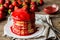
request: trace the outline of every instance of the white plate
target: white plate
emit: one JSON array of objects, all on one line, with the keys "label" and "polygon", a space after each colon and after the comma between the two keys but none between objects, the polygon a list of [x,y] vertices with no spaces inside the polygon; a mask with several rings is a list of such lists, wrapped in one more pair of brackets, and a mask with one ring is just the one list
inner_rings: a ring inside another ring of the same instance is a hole
[{"label": "white plate", "polygon": [[13,23],[11,22],[13,21],[9,21],[4,27],[4,32],[7,36],[15,38],[25,38],[23,39],[31,38],[35,37],[41,34],[42,34],[43,30],[44,32],[44,27],[42,21],[41,20],[37,21],[37,19],[35,24],[37,25],[35,26],[40,28],[38,30],[40,31],[35,32],[35,33],[28,36],[19,36],[11,32],[10,28]]},{"label": "white plate", "polygon": [[[36,23],[35,21],[36,27],[40,27],[37,29],[40,31],[35,32],[35,33],[28,36],[19,36],[11,32],[10,26],[11,27],[13,23],[11,19],[10,21],[11,18],[8,18],[8,22],[7,23],[4,27],[4,34],[6,34],[8,36],[15,38],[25,38],[23,39],[32,38],[38,36],[38,35],[41,36],[42,32],[43,34],[44,28],[43,23],[39,18],[40,15],[36,15],[35,19],[36,17]],[[38,16],[38,17],[37,18],[37,16]],[[39,19],[39,20],[38,21],[38,19]]]}]

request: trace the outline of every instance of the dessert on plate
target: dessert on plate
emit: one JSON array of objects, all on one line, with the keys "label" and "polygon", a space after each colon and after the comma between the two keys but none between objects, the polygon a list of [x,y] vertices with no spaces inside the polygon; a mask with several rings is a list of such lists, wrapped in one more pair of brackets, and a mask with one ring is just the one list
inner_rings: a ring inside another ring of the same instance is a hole
[{"label": "dessert on plate", "polygon": [[21,36],[27,36],[33,34],[35,31],[36,33],[35,21],[35,14],[32,14],[24,10],[20,9],[16,10],[13,12],[12,13],[13,25],[11,27],[11,31],[15,34]]}]

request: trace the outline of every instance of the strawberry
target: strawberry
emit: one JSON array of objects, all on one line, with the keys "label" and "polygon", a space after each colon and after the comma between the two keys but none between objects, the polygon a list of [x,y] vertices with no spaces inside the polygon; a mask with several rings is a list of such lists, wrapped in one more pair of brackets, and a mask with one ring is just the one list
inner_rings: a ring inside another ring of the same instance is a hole
[{"label": "strawberry", "polygon": [[0,12],[0,20],[4,19],[6,17],[6,13],[5,13],[1,11]]},{"label": "strawberry", "polygon": [[31,6],[31,7],[30,11],[35,12],[35,6]]},{"label": "strawberry", "polygon": [[5,7],[4,9],[4,6],[1,6],[0,9],[0,11],[4,11]]},{"label": "strawberry", "polygon": [[30,7],[30,11],[33,12],[38,11],[38,8],[36,2],[32,1]]},{"label": "strawberry", "polygon": [[4,4],[5,2],[5,0],[0,0],[0,4]]},{"label": "strawberry", "polygon": [[14,10],[18,10],[18,7],[16,6],[15,5]]},{"label": "strawberry", "polygon": [[17,2],[15,1],[13,1],[12,4],[14,6],[18,6]]},{"label": "strawberry", "polygon": [[23,4],[23,6],[27,5],[26,2],[23,2],[22,6]]},{"label": "strawberry", "polygon": [[11,3],[11,5],[9,5],[9,9],[8,11],[9,15],[13,10],[14,12],[14,7]]},{"label": "strawberry", "polygon": [[5,2],[9,2],[11,0],[5,0]]},{"label": "strawberry", "polygon": [[10,6],[11,2],[10,0],[9,0],[5,0],[5,3],[8,3]]},{"label": "strawberry", "polygon": [[23,6],[22,9],[26,11],[29,11],[29,7],[26,2],[23,2]]},{"label": "strawberry", "polygon": [[24,0],[24,2],[30,3],[32,1],[30,0]]},{"label": "strawberry", "polygon": [[4,5],[5,8],[8,8],[9,6],[8,2],[7,4],[6,2]]},{"label": "strawberry", "polygon": [[9,5],[9,9],[13,9],[15,7],[12,5],[13,4]]},{"label": "strawberry", "polygon": [[35,2],[31,2],[31,5],[35,5]]},{"label": "strawberry", "polygon": [[43,5],[44,4],[43,0],[41,0],[39,1],[40,5]]},{"label": "strawberry", "polygon": [[3,14],[1,10],[0,12],[0,21],[3,17],[2,14]]},{"label": "strawberry", "polygon": [[21,0],[17,0],[18,4],[21,5],[22,3],[22,1]]},{"label": "strawberry", "polygon": [[40,0],[40,4],[44,3],[43,2],[43,0]]},{"label": "strawberry", "polygon": [[26,5],[22,7],[23,10],[28,11],[28,6]]}]

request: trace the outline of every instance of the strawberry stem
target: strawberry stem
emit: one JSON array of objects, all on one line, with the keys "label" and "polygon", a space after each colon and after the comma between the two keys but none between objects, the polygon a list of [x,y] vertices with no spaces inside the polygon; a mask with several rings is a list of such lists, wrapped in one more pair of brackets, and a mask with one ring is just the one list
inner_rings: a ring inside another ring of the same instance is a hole
[{"label": "strawberry stem", "polygon": [[11,12],[10,8],[8,11],[8,14],[12,13]]}]

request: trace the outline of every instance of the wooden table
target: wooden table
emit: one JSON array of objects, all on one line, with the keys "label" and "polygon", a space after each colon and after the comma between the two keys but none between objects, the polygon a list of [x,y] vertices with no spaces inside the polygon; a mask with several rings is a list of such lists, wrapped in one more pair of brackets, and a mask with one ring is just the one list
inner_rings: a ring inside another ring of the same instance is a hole
[{"label": "wooden table", "polygon": [[[4,26],[7,22],[7,19],[0,22],[0,40],[11,40],[11,38],[7,37],[2,37],[3,32],[4,28]],[[44,0],[45,4],[42,6],[41,7],[42,9],[47,6],[49,5],[56,4],[60,7],[60,0]],[[55,15],[50,15],[55,17],[56,16],[60,16],[60,12],[59,12]],[[44,12],[42,11],[39,12],[44,15]],[[59,33],[58,35],[60,35]],[[59,18],[59,20],[60,20],[60,19]],[[57,23],[56,22],[56,24],[57,24]],[[60,27],[59,26],[59,28],[60,28]]]}]

